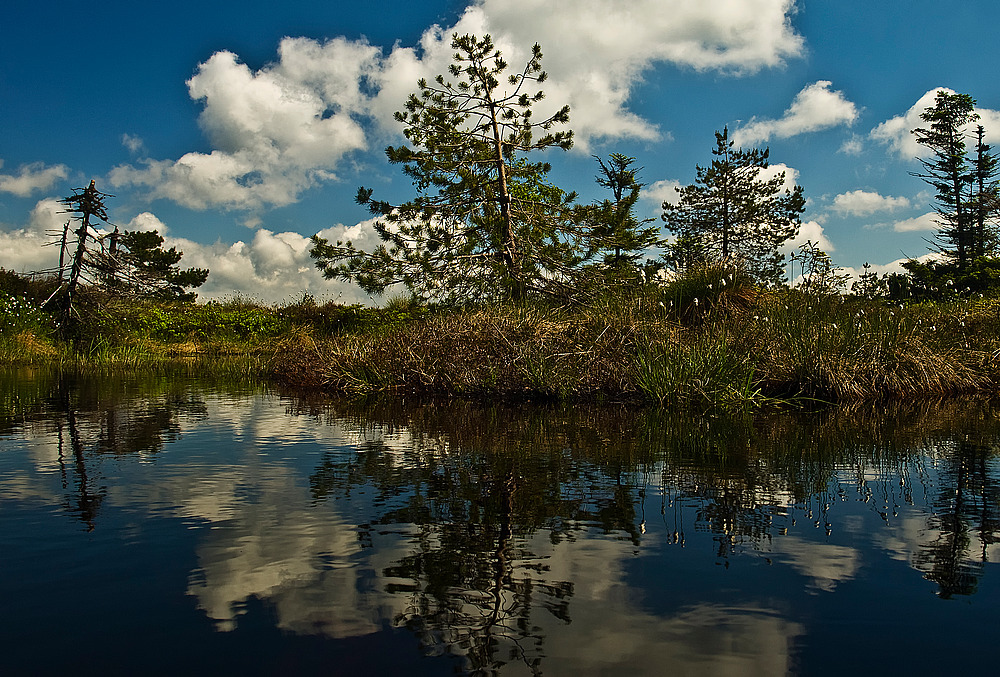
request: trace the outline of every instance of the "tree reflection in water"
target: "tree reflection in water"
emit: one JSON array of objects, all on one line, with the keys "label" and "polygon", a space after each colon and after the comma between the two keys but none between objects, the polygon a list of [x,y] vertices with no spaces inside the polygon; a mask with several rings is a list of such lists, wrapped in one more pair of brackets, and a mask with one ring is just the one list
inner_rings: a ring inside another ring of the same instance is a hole
[{"label": "tree reflection in water", "polygon": [[[363,443],[350,461],[328,454],[309,480],[316,501],[343,495],[373,485],[380,511],[365,528],[377,530],[416,528],[412,551],[382,572],[390,592],[410,596],[396,622],[411,629],[420,639],[425,652],[433,654],[448,652],[465,656],[469,670],[494,669],[509,661],[521,661],[534,672],[544,654],[543,637],[532,615],[541,611],[569,624],[573,582],[551,578],[546,561],[527,546],[531,536],[543,528],[554,543],[592,524],[600,524],[606,532],[626,532],[638,543],[632,485],[619,483],[606,490],[606,482],[573,458],[580,452],[563,434],[580,430],[564,423],[553,424],[550,411],[520,412],[462,407],[435,412],[434,408],[424,408],[406,424],[414,443],[401,452],[382,443]],[[435,428],[439,415],[456,424],[445,430]],[[362,428],[371,425],[371,419],[357,421]]]},{"label": "tree reflection in water", "polygon": [[[108,494],[108,487],[98,468],[103,458],[135,456],[147,458],[158,453],[180,434],[179,415],[200,419],[206,412],[205,402],[195,392],[180,384],[161,383],[158,389],[151,391],[146,387],[141,387],[142,396],[137,396],[135,383],[112,377],[100,380],[56,372],[43,372],[25,382],[4,382],[5,400],[18,403],[20,423],[52,429],[55,434],[62,489],[67,492],[63,504],[66,511],[81,521],[89,532],[94,530],[101,507]],[[13,421],[0,421],[0,427],[7,428]],[[16,387],[22,392],[10,393]]]},{"label": "tree reflection in water", "polygon": [[[904,505],[913,505],[914,477],[925,493],[937,486],[936,512],[928,515],[925,532],[935,537],[912,556],[912,564],[938,585],[942,596],[973,593],[990,545],[996,542],[998,489],[996,441],[1000,429],[987,402],[900,406],[874,416],[829,411],[812,414],[691,417],[623,408],[570,408],[480,407],[462,403],[410,407],[371,402],[328,406],[322,411],[333,423],[353,425],[361,440],[369,429],[407,430],[411,441],[403,450],[374,441],[361,441],[352,459],[327,455],[309,479],[314,500],[323,501],[374,488],[379,513],[359,529],[364,543],[366,532],[417,529],[412,552],[381,572],[390,592],[410,596],[405,611],[395,621],[418,634],[426,652],[465,655],[468,670],[492,670],[512,660],[536,670],[545,654],[544,638],[534,618],[542,611],[570,624],[574,581],[551,579],[546,561],[527,546],[536,532],[543,532],[555,543],[595,527],[640,545],[646,528],[647,491],[658,493],[660,517],[668,524],[668,543],[685,546],[685,514],[695,515],[688,527],[711,534],[721,563],[737,552],[769,557],[781,550],[773,544],[802,518],[829,536],[836,527],[830,510],[838,501],[861,500],[888,525]],[[850,548],[816,545],[815,558],[835,576],[853,576]],[[953,444],[952,439],[968,438],[971,430],[990,445]],[[926,458],[949,466],[932,481]],[[972,552],[969,532],[976,532],[979,550]]]},{"label": "tree reflection in water", "polygon": [[[1000,464],[997,403],[978,401],[914,404],[865,413],[846,411],[688,415],[615,406],[481,406],[469,403],[307,402],[289,399],[284,415],[261,396],[241,417],[271,416],[258,439],[247,432],[224,462],[208,451],[195,462],[173,455],[169,464],[160,454],[183,430],[196,435],[210,396],[180,380],[154,379],[140,386],[110,379],[53,378],[1,382],[0,432],[35,428],[55,443],[54,485],[63,510],[93,530],[112,506],[151,499],[150,486],[164,489],[166,512],[212,529],[192,532],[201,568],[191,576],[187,590],[218,630],[235,633],[250,599],[275,605],[274,625],[287,635],[318,634],[334,640],[376,635],[389,622],[413,631],[425,653],[458,655],[465,671],[541,671],[546,661],[585,666],[584,658],[567,657],[567,645],[583,637],[592,643],[568,649],[589,660],[633,640],[631,661],[654,636],[667,656],[665,632],[684,648],[692,642],[754,644],[737,657],[752,665],[764,646],[791,661],[793,638],[806,634],[807,623],[762,596],[731,607],[727,599],[692,598],[656,608],[596,590],[602,576],[632,595],[631,567],[673,565],[662,553],[707,553],[685,563],[779,562],[794,575],[772,579],[826,593],[860,575],[863,547],[906,561],[945,598],[976,594],[997,537]],[[108,460],[158,463],[131,495],[110,478]],[[221,428],[221,440],[230,444],[235,428]],[[655,575],[683,577],[691,572],[669,570]],[[205,481],[191,494],[189,478]],[[226,413],[210,399],[212,415]]]},{"label": "tree reflection in water", "polygon": [[[996,449],[960,439],[952,445],[952,450],[941,458],[939,472],[943,480],[928,520],[928,531],[933,537],[914,558],[914,566],[925,572],[925,577],[939,585],[939,596],[944,598],[974,594],[988,558],[988,546],[997,542],[1000,488],[995,475],[989,472],[991,463],[996,461]],[[972,552],[974,534],[978,540],[978,552]]]}]

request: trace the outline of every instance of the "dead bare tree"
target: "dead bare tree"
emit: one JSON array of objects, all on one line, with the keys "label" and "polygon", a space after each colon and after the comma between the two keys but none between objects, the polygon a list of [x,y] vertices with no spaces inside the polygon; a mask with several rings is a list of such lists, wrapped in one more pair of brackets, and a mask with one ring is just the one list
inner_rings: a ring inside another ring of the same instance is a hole
[{"label": "dead bare tree", "polygon": [[[98,191],[93,179],[86,189],[75,189],[72,196],[64,198],[59,201],[68,208],[66,212],[75,215],[71,218],[79,221],[79,227],[74,231],[77,238],[75,251],[72,261],[69,278],[61,299],[60,308],[60,328],[64,335],[71,334],[74,323],[74,315],[78,315],[74,306],[79,287],[87,266],[87,255],[89,243],[99,241],[100,235],[95,228],[98,221],[109,225],[105,201],[111,195]],[[62,260],[60,266],[60,280],[62,272]]]}]

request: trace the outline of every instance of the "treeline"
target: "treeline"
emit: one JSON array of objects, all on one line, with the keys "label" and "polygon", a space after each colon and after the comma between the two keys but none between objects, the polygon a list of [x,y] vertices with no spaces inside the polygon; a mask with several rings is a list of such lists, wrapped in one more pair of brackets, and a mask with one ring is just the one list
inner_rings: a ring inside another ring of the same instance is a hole
[{"label": "treeline", "polygon": [[[545,297],[585,303],[612,287],[661,283],[665,277],[717,262],[740,268],[758,284],[770,288],[785,281],[784,245],[797,236],[805,203],[802,186],[786,186],[785,174],[769,172],[769,150],[735,148],[727,129],[717,132],[712,162],[696,168],[696,182],[677,189],[676,199],[663,202],[662,222],[669,237],[634,213],[641,189],[635,158],[615,153],[598,160],[597,182],[611,194],[596,204],[578,205],[575,194],[551,184],[548,163],[533,159],[544,149],[569,149],[574,141],[566,105],[544,120],[532,116],[533,106],[544,98],[540,47],[520,69],[511,69],[489,37],[453,36],[455,55],[447,73],[421,82],[396,117],[409,144],[385,149],[388,159],[412,179],[417,195],[400,205],[376,200],[372,189],[360,188],[356,199],[379,218],[374,227],[381,242],[371,250],[314,236],[311,254],[326,277],[355,282],[373,296],[400,287],[415,299],[453,305]],[[941,298],[956,294],[994,293],[1000,283],[996,218],[1000,209],[997,160],[978,126],[973,151],[967,150],[966,128],[978,119],[971,96],[942,92],[921,117],[929,126],[914,130],[915,138],[932,153],[917,175],[935,188],[940,229],[935,246],[940,256],[933,262],[908,261],[906,274],[877,276],[867,267],[853,291],[870,297]],[[794,255],[802,274],[799,284],[839,292],[849,279],[811,242]]]}]

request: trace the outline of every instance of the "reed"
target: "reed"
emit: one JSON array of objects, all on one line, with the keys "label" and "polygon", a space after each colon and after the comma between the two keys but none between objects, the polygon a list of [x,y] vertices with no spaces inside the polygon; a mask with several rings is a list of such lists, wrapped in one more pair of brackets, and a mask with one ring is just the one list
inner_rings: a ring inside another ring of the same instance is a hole
[{"label": "reed", "polygon": [[760,308],[750,335],[754,336],[762,357],[762,369],[766,375],[763,384],[768,391],[800,394],[835,401],[967,392],[990,387],[992,379],[974,366],[982,359],[973,349],[957,350],[954,336],[945,336],[933,322],[928,323],[921,308],[868,303],[844,302],[838,298],[812,298],[806,295],[783,294],[774,296]]}]

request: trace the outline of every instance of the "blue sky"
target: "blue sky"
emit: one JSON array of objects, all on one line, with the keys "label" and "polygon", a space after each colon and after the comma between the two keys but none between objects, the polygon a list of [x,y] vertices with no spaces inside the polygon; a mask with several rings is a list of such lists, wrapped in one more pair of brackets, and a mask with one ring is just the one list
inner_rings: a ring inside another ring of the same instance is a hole
[{"label": "blue sky", "polygon": [[490,32],[514,65],[536,41],[543,49],[548,106],[570,105],[576,148],[548,153],[554,182],[587,202],[605,197],[594,181],[597,155],[619,152],[636,157],[647,186],[640,209],[655,218],[674,185],[693,182],[696,164],[710,163],[715,131],[725,126],[742,146],[769,146],[772,162],[803,186],[808,202],[801,238],[817,239],[839,265],[855,271],[867,262],[889,271],[904,257],[925,255],[934,232],[929,188],[912,175],[919,151],[909,133],[939,86],[977,98],[990,141],[1000,143],[1000,46],[986,29],[1000,24],[1000,4],[984,0],[881,2],[841,0],[498,0],[422,2],[197,2],[180,0],[170,3],[17,3],[6,9],[0,35],[0,266],[17,270],[49,269],[56,263],[46,233],[65,222],[55,200],[94,179],[109,194],[112,222],[125,228],[157,228],[186,254],[182,264],[208,267],[212,273],[200,296],[207,299],[240,291],[270,302],[293,298],[307,290],[324,299],[359,300],[357,289],[320,279],[307,256],[309,234],[350,235],[357,243],[373,238],[368,215],[352,201],[359,185],[372,187],[379,198],[400,202],[413,194],[406,178],[384,158],[384,147],[402,140],[392,119],[419,77],[436,75],[448,67],[451,33]]}]

